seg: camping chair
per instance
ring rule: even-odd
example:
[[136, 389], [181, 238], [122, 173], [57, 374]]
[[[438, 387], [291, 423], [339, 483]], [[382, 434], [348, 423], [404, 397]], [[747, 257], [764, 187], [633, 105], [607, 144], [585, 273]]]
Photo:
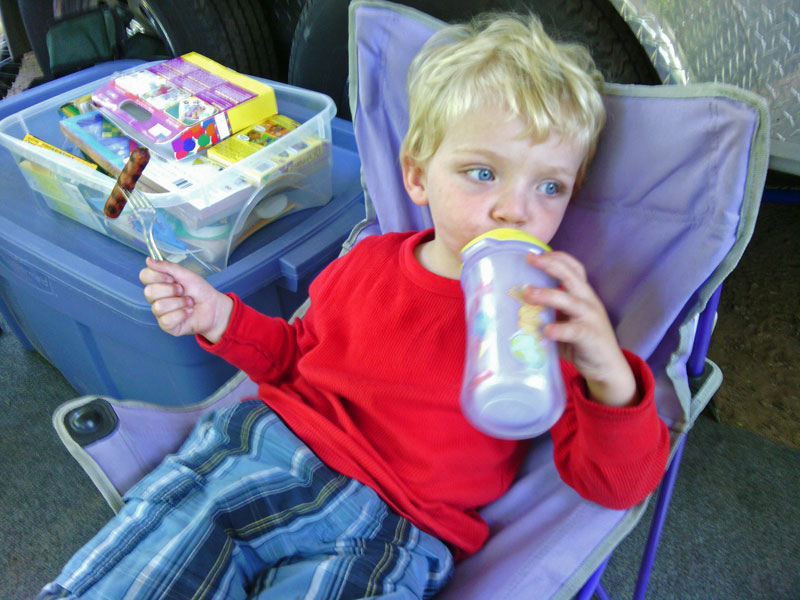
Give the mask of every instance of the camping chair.
[[[723, 380], [719, 368], [706, 357], [721, 284], [737, 264], [752, 234], [767, 169], [768, 121], [766, 103], [756, 95], [731, 86], [716, 84], [653, 87], [607, 84], [603, 92], [609, 118], [587, 180], [572, 202], [552, 246], [572, 253], [584, 262], [594, 287], [605, 303], [622, 345], [646, 358], [655, 375], [658, 411], [671, 430], [671, 460], [659, 493], [635, 597], [644, 594], [688, 430]], [[480, 511], [491, 527], [491, 538], [482, 550], [459, 565], [442, 599], [584, 598], [606, 595], [599, 581], [611, 552], [641, 519], [648, 501], [627, 510], [610, 510], [583, 499], [560, 480], [552, 460], [552, 442], [547, 434], [536, 439], [518, 478], [505, 495]], [[407, 123], [405, 76], [410, 60], [441, 22], [409, 8], [385, 2], [358, 1], [350, 9], [350, 88], [354, 128], [361, 158], [367, 214], [344, 245], [343, 252], [373, 233], [425, 228], [432, 225], [427, 211], [411, 204], [403, 188], [397, 154]], [[256, 385], [240, 372], [210, 397], [196, 405], [179, 408], [87, 396], [65, 403], [54, 413], [54, 424], [64, 442], [116, 511], [122, 504], [121, 494], [180, 444], [200, 414], [256, 393]], [[91, 432], [96, 421], [104, 421], [112, 432], [99, 438]]]

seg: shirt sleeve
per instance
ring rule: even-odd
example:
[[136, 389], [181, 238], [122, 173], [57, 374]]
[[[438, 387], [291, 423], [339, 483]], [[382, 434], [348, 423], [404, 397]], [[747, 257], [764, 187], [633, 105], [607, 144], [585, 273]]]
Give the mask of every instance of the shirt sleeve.
[[266, 315], [247, 305], [234, 293], [226, 294], [235, 302], [228, 326], [220, 340], [214, 345], [202, 336], [196, 336], [197, 343], [205, 350], [224, 359], [246, 373], [256, 384], [277, 383], [294, 368], [304, 352], [316, 343], [314, 327], [314, 298], [324, 297], [348, 257], [344, 256], [332, 261], [312, 282], [309, 289], [309, 296], [312, 300], [305, 314], [289, 323], [283, 318]]
[[245, 372], [255, 382], [259, 384], [276, 381], [296, 362], [299, 353], [298, 332], [304, 325], [299, 318], [292, 324], [281, 318], [266, 315], [245, 304], [236, 294], [228, 293], [234, 304], [229, 324], [221, 339], [215, 345], [200, 335], [195, 337], [203, 349], [222, 358]]
[[640, 358], [632, 353], [624, 351], [636, 379], [640, 399], [635, 405], [624, 407], [611, 407], [592, 401], [589, 397], [585, 381], [571, 364], [561, 362], [568, 398], [564, 415], [551, 429], [554, 446], [554, 460], [562, 479], [583, 497], [604, 506], [615, 509], [629, 508], [645, 499], [658, 485], [665, 471], [670, 445], [669, 430], [657, 414], [654, 398], [655, 381], [648, 365]]

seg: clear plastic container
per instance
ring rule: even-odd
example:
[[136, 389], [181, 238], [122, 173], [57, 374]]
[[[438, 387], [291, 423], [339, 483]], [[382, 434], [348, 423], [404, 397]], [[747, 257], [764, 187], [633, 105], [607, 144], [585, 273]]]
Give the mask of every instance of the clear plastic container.
[[520, 297], [525, 286], [557, 287], [556, 281], [527, 262], [525, 256], [530, 252], [542, 253], [551, 250], [547, 245], [526, 233], [511, 229], [496, 229], [474, 239], [462, 249], [463, 265], [461, 283], [465, 296], [467, 327], [467, 343], [461, 400], [462, 410], [469, 421], [478, 429], [491, 436], [506, 439], [520, 439], [538, 436], [548, 430], [562, 416], [565, 405], [565, 391], [556, 344], [541, 335], [542, 327], [555, 319], [554, 310], [524, 303]]
[[[276, 82], [268, 81], [275, 91], [279, 112], [301, 123], [298, 128], [255, 153], [227, 168], [218, 168], [202, 161], [202, 154], [180, 161], [161, 159], [158, 165], [152, 159], [137, 187], [159, 212], [154, 231], [157, 245], [166, 258], [206, 275], [226, 268], [232, 250], [253, 232], [275, 219], [300, 210], [325, 205], [332, 197], [331, 120], [335, 113], [335, 103], [325, 95]], [[28, 107], [0, 121], [0, 144], [9, 149], [29, 186], [41, 196], [45, 210], [54, 210], [142, 252], [147, 253], [140, 226], [130, 207], [126, 207], [117, 219], [109, 219], [103, 215], [103, 207], [116, 179], [72, 158], [25, 141], [27, 133], [59, 149], [80, 157], [82, 152], [60, 129], [59, 107], [89, 93], [105, 82], [121, 74], [116, 73]], [[162, 192], [148, 191], [141, 183], [148, 175], [148, 169], [159, 168]], [[142, 67], [137, 66], [120, 73], [134, 72]]]
[[[186, 407], [213, 393], [234, 375], [237, 368], [202, 350], [191, 336], [172, 337], [160, 330], [137, 278], [146, 257], [139, 251], [51, 210], [23, 177], [11, 153], [0, 147], [0, 171], [3, 175], [0, 190], [0, 310], [5, 322], [3, 333], [15, 335], [25, 349], [40, 351], [80, 394], [99, 394], [117, 398], [139, 398], [168, 407]], [[361, 167], [351, 123], [340, 119], [331, 120], [332, 148], [336, 170], [333, 179], [333, 197], [325, 205], [286, 216], [260, 229], [236, 248], [226, 268], [208, 276], [209, 283], [218, 289], [233, 292], [262, 313], [288, 319], [307, 297], [308, 285], [327, 264], [338, 256], [352, 228], [364, 218], [364, 202], [360, 176]], [[131, 60], [102, 63], [27, 90], [0, 102], [0, 120], [57, 95], [127, 68]]]

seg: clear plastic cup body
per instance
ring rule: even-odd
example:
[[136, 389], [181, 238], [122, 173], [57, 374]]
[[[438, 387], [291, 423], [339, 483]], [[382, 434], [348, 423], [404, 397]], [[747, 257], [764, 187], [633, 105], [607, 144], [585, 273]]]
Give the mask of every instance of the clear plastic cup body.
[[463, 266], [461, 284], [465, 297], [467, 336], [466, 356], [461, 394], [461, 406], [466, 417], [476, 428], [491, 436], [506, 439], [520, 439], [534, 437], [546, 432], [563, 414], [566, 400], [564, 384], [555, 342], [542, 337], [541, 328], [555, 319], [554, 310], [524, 303], [520, 297], [525, 286], [556, 287], [557, 281], [529, 264], [526, 259], [527, 252], [541, 253], [550, 250], [547, 245], [524, 233], [514, 230], [499, 229], [489, 232], [472, 241], [462, 251]]

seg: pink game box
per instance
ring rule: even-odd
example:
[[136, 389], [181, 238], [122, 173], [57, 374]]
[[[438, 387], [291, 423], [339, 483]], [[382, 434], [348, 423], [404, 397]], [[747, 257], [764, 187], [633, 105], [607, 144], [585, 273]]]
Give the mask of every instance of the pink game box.
[[267, 84], [232, 70], [197, 53], [192, 52], [166, 61], [125, 72], [102, 86], [92, 94], [92, 102], [125, 133], [166, 157], [179, 159], [189, 156], [277, 113], [274, 90]]

